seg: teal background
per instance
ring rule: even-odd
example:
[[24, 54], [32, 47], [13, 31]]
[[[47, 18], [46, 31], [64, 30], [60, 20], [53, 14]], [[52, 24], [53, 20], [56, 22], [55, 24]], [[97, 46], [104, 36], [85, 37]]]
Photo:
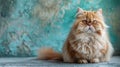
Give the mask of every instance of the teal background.
[[[96, 10], [100, 8], [104, 9], [103, 10], [103, 13], [105, 18], [105, 22], [110, 26], [109, 31], [110, 38], [113, 45], [116, 51], [114, 52], [119, 53], [120, 51], [120, 27], [119, 29], [120, 23], [120, 0], [46, 0], [47, 1], [57, 1], [54, 3], [58, 3], [58, 1], [61, 1], [60, 2], [57, 6], [45, 8], [41, 3], [44, 4], [44, 2], [39, 0], [0, 0], [0, 57], [11, 56], [18, 56], [22, 57], [27, 56], [36, 56], [37, 54], [37, 50], [41, 47], [45, 46], [54, 48], [57, 51], [61, 51], [63, 44], [66, 38], [75, 19], [75, 15], [78, 7], [80, 7], [86, 10]], [[53, 10], [49, 11], [47, 16], [45, 15], [41, 17], [42, 14], [39, 15], [39, 12], [43, 10], [44, 14], [45, 13], [44, 9], [51, 9]], [[55, 14], [54, 15], [54, 10], [57, 13]], [[52, 13], [53, 11], [53, 15]]]

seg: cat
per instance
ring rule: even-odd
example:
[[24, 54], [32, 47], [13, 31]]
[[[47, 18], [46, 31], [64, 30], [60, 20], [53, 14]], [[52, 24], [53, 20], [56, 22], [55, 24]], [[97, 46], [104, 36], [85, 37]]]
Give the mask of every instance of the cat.
[[108, 37], [107, 30], [108, 26], [105, 24], [103, 16], [102, 9], [98, 9], [97, 11], [88, 11], [81, 9], [83, 8], [78, 8], [78, 10], [76, 14], [76, 19], [66, 40], [63, 47], [62, 52], [61, 54], [57, 52], [50, 48], [46, 48], [40, 49], [38, 59], [51, 60], [62, 60], [63, 62], [76, 63], [93, 63], [104, 62], [109, 61], [112, 55], [114, 50], [111, 43], [110, 42], [109, 38]]

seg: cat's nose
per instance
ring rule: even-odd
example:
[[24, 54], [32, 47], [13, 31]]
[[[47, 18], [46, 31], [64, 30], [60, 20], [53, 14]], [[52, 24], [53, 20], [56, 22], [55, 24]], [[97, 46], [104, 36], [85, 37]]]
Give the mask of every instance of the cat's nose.
[[92, 26], [90, 25], [93, 23], [89, 22], [87, 24], [88, 26]]

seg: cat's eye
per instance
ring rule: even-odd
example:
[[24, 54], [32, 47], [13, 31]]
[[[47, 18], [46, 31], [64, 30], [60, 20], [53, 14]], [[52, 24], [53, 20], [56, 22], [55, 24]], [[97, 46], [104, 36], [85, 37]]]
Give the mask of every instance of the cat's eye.
[[93, 23], [97, 23], [97, 20], [93, 20]]
[[88, 21], [86, 20], [82, 20], [83, 23], [86, 23]]

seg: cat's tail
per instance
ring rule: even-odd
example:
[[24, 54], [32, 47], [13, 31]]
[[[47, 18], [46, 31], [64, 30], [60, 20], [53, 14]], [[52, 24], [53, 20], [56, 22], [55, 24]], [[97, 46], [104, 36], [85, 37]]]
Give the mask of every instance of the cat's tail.
[[63, 55], [55, 51], [51, 48], [41, 48], [38, 52], [38, 59], [43, 60], [57, 60], [62, 61], [63, 60], [62, 56]]

